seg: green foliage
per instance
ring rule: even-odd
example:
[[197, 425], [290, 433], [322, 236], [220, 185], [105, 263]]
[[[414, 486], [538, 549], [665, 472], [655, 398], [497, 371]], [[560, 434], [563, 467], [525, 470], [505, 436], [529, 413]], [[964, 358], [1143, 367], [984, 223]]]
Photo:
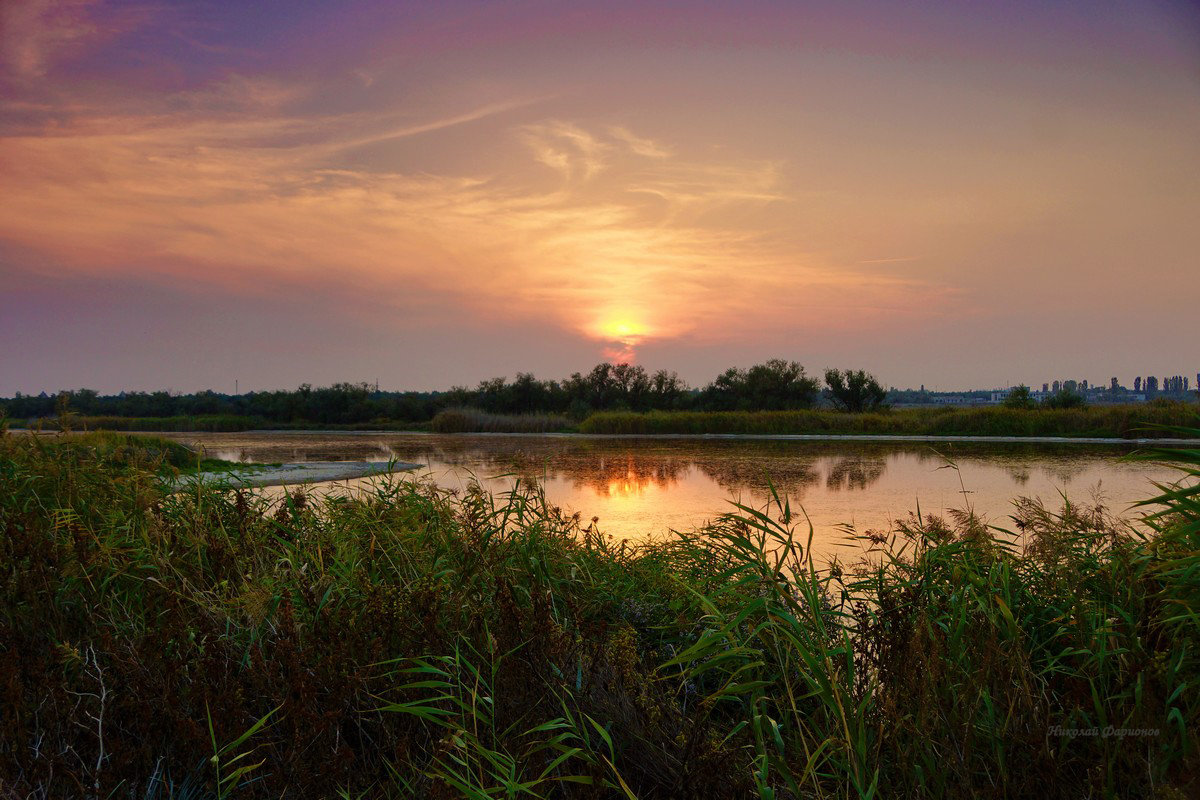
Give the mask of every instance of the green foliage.
[[713, 410], [783, 410], [812, 408], [819, 395], [819, 386], [816, 380], [806, 375], [804, 368], [796, 362], [779, 359], [772, 359], [745, 370], [732, 368], [719, 375], [702, 394], [701, 402], [705, 408]]
[[1004, 399], [1003, 404], [1004, 408], [1017, 409], [1034, 409], [1038, 407], [1038, 403], [1034, 399], [1031, 394], [1029, 387], [1023, 384], [1011, 389]]
[[239, 432], [264, 427], [264, 421], [260, 418], [229, 415], [201, 415], [199, 416], [145, 417], [77, 416], [75, 426], [80, 429], [91, 430], [143, 431], [154, 432]]
[[93, 431], [45, 438], [30, 437], [42, 451], [66, 458], [75, 458], [81, 461], [95, 462], [105, 467], [138, 468], [156, 471], [163, 466], [184, 469], [197, 466], [198, 454], [181, 444], [161, 437], [118, 433], [110, 431]]
[[1074, 409], [1086, 407], [1087, 403], [1084, 397], [1077, 392], [1067, 388], [1063, 388], [1056, 393], [1045, 399], [1043, 403], [1047, 408], [1056, 409]]
[[858, 435], [957, 436], [1047, 436], [1125, 438], [1163, 438], [1173, 436], [1167, 427], [1182, 425], [1195, 419], [1195, 406], [1183, 403], [1151, 404], [1100, 406], [1061, 410], [1041, 409], [1034, 411], [1005, 408], [1001, 406], [898, 409], [880, 413], [850, 414], [819, 410], [780, 412], [603, 412], [588, 417], [578, 426], [581, 433], [617, 434]]
[[845, 372], [835, 369], [826, 369], [825, 376], [828, 397], [836, 408], [842, 411], [857, 413], [878, 411], [885, 407], [886, 391], [875, 378], [862, 370], [849, 370]]
[[[1182, 475], [1176, 482], [1156, 484], [1159, 494], [1138, 504], [1149, 511], [1145, 521], [1156, 533], [1162, 550], [1174, 552], [1177, 556], [1158, 559], [1155, 568], [1164, 575], [1164, 594], [1176, 612], [1174, 621], [1200, 629], [1200, 449], [1152, 449], [1139, 454], [1139, 458], [1156, 461], [1179, 469]], [[1200, 429], [1179, 428], [1174, 431], [1177, 435], [1200, 439]]]
[[441, 433], [480, 432], [533, 433], [556, 432], [568, 429], [571, 424], [567, 417], [560, 415], [532, 414], [510, 415], [492, 414], [475, 409], [448, 409], [438, 413], [431, 422], [430, 426], [433, 431]]
[[16, 797], [567, 797], [680, 798], [807, 797], [1193, 797], [1200, 723], [1200, 626], [1196, 622], [1199, 453], [1156, 453], [1185, 467], [1179, 483], [1161, 486], [1146, 527], [1117, 523], [1101, 509], [1018, 501], [1009, 532], [991, 530], [967, 511], [946, 520], [916, 512], [887, 533], [854, 534], [868, 556], [859, 564], [821, 569], [808, 558], [811, 530], [784, 497], [761, 509], [739, 505], [704, 529], [641, 547], [615, 543], [549, 505], [535, 485], [495, 497], [475, 487], [460, 495], [389, 477], [358, 496], [294, 494], [275, 504], [258, 494], [201, 487], [176, 494], [136, 457], [117, 458], [122, 438], [6, 436], [0, 440], [0, 784]]

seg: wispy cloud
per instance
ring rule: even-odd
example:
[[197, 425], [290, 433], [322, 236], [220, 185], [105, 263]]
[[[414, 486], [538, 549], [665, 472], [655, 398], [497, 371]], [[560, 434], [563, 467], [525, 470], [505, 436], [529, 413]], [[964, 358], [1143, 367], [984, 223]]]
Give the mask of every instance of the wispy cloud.
[[130, 2], [121, 7], [107, 7], [103, 0], [13, 0], [0, 5], [0, 61], [10, 74], [25, 79], [43, 77], [58, 58], [96, 40], [115, 35], [134, 27], [150, 14], [150, 7]]
[[[528, 100], [503, 101], [422, 121], [392, 112], [303, 115], [286, 113], [303, 92], [284, 84], [233, 78], [184, 97], [185, 112], [149, 111], [123, 117], [80, 112], [51, 130], [0, 137], [0, 167], [6, 176], [7, 211], [0, 220], [0, 239], [54, 256], [64, 272], [141, 275], [171, 282], [209, 282], [244, 292], [317, 291], [329, 282], [402, 306], [452, 290], [465, 314], [540, 318], [601, 340], [613, 320], [629, 320], [645, 338], [751, 330], [771, 319], [785, 320], [802, 306], [812, 324], [837, 324], [838, 314], [822, 312], [853, 302], [900, 309], [937, 290], [898, 278], [869, 277], [833, 267], [780, 240], [780, 231], [730, 212], [790, 203], [774, 163], [753, 161], [691, 162], [624, 128], [593, 129], [558, 119], [518, 124], [512, 131], [532, 155], [524, 164], [497, 157], [491, 171], [460, 174], [407, 173], [340, 157], [356, 148], [445, 130], [531, 106]], [[544, 187], [535, 164], [551, 166], [566, 184]], [[723, 225], [718, 214], [740, 221]]]
[[402, 125], [364, 136], [332, 141], [325, 147], [324, 152], [328, 153], [390, 141], [437, 131], [473, 122], [537, 103], [544, 98], [533, 98], [491, 103], [472, 110], [443, 118]]
[[588, 180], [605, 168], [605, 157], [611, 146], [570, 122], [556, 120], [526, 125], [521, 129], [522, 137], [537, 161], [559, 173], [566, 180]]
[[611, 136], [625, 143], [633, 153], [650, 158], [667, 158], [672, 154], [670, 149], [648, 138], [638, 136], [623, 126], [609, 126], [607, 130]]

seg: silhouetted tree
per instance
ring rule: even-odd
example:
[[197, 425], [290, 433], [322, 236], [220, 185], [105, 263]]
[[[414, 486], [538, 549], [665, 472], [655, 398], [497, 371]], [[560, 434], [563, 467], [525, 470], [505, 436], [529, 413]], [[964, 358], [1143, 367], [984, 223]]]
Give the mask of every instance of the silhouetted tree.
[[656, 409], [665, 410], [676, 408], [680, 403], [687, 391], [687, 386], [674, 371], [658, 370], [650, 379], [651, 406]]
[[1023, 409], [1029, 409], [1036, 408], [1037, 404], [1031, 395], [1029, 387], [1022, 384], [1011, 389], [1004, 399], [1003, 404], [1006, 408]]
[[798, 362], [772, 359], [748, 369], [730, 368], [717, 377], [702, 393], [701, 404], [707, 410], [787, 410], [811, 408], [819, 397], [819, 383], [808, 375]]
[[1064, 388], [1044, 401], [1045, 406], [1052, 409], [1061, 409], [1080, 408], [1086, 406], [1086, 401], [1084, 397], [1076, 392]]
[[842, 372], [836, 369], [827, 369], [825, 373], [825, 381], [827, 385], [827, 396], [837, 409], [845, 411], [854, 412], [874, 411], [885, 407], [886, 392], [874, 377], [862, 370]]

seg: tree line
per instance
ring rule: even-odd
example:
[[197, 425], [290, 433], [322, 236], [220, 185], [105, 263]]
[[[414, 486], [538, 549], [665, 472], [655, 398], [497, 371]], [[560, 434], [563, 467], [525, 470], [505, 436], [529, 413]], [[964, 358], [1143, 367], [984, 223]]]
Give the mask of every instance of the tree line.
[[298, 389], [228, 394], [207, 391], [185, 394], [162, 391], [102, 395], [90, 389], [0, 399], [0, 407], [13, 419], [57, 416], [67, 411], [86, 416], [148, 417], [243, 416], [281, 423], [298, 422], [349, 424], [382, 421], [424, 422], [448, 408], [475, 408], [495, 414], [563, 414], [579, 420], [598, 410], [665, 411], [797, 410], [826, 405], [854, 413], [885, 408], [886, 391], [873, 376], [861, 370], [825, 370], [823, 383], [794, 361], [772, 359], [750, 368], [729, 368], [704, 387], [691, 387], [673, 371], [661, 370], [651, 373], [639, 365], [600, 363], [586, 373], [577, 372], [563, 380], [542, 380], [529, 373], [481, 381], [475, 388], [457, 387], [443, 391], [381, 391], [365, 383], [338, 383], [324, 388], [303, 384]]

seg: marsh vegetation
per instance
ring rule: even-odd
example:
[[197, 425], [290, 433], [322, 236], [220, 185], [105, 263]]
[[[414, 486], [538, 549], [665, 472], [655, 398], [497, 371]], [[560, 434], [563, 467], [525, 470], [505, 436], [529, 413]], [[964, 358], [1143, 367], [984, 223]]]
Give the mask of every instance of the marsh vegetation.
[[1196, 419], [1196, 406], [1186, 403], [1165, 402], [1148, 404], [1079, 407], [1066, 409], [1017, 409], [1000, 406], [965, 408], [916, 408], [860, 413], [844, 413], [828, 410], [704, 412], [599, 412], [580, 422], [578, 429], [582, 433], [615, 434], [869, 435], [1054, 437], [1103, 438], [1162, 438], [1179, 435], [1171, 430]]
[[206, 488], [171, 494], [161, 478], [167, 454], [153, 444], [113, 455], [84, 441], [8, 435], [0, 437], [0, 594], [0, 783], [15, 795], [50, 797], [277, 797], [286, 792], [343, 797], [967, 797], [1190, 796], [1197, 790], [1200, 504], [1200, 453], [1160, 453], [1180, 465], [1181, 484], [1165, 485], [1134, 526], [1085, 507], [1017, 503], [1012, 543], [967, 512], [944, 520], [918, 512], [870, 538], [870, 559], [819, 571], [810, 560], [803, 514], [777, 495], [768, 508], [738, 507], [704, 529], [645, 546], [616, 545], [592, 526], [553, 507], [534, 484], [498, 496], [391, 479], [355, 497], [293, 495], [274, 505], [257, 494]]

